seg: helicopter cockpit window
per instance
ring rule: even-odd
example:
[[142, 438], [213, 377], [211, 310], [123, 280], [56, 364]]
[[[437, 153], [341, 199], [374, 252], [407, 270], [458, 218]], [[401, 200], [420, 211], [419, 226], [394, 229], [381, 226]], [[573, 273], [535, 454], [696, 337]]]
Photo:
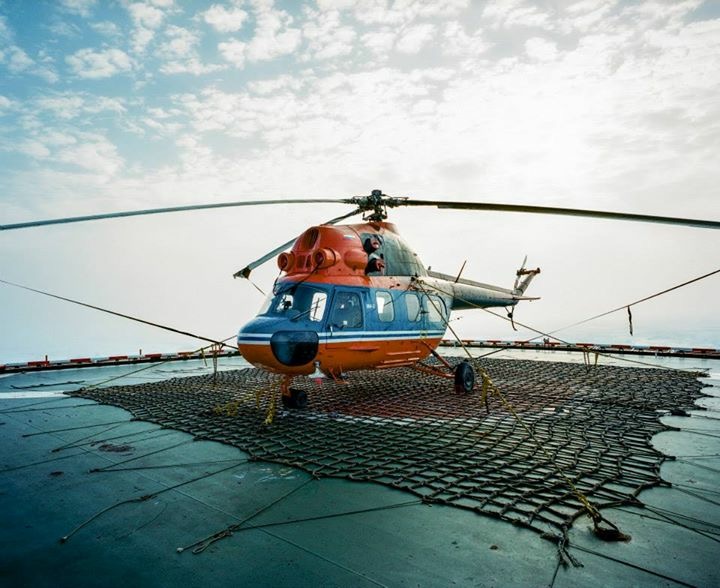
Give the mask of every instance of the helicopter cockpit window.
[[327, 293], [321, 290], [307, 286], [297, 286], [288, 288], [279, 292], [274, 296], [268, 299], [261, 309], [260, 314], [275, 316], [283, 316], [295, 320], [304, 319], [319, 323], [323, 319], [327, 302]]
[[431, 295], [424, 299], [428, 321], [435, 324], [444, 324], [445, 319], [447, 316], [447, 310], [444, 302], [439, 296]]
[[394, 308], [392, 296], [389, 292], [383, 291], [378, 291], [376, 294], [376, 306], [379, 320], [382, 322], [391, 322], [394, 318]]
[[420, 300], [417, 294], [408, 292], [404, 297], [406, 303], [408, 320], [412, 322], [418, 322], [421, 318], [421, 309]]
[[330, 326], [334, 328], [345, 329], [353, 329], [362, 328], [363, 324], [362, 312], [360, 296], [352, 292], [336, 292], [330, 320]]
[[327, 299], [327, 295], [323, 292], [316, 292], [313, 296], [309, 317], [311, 321], [318, 322], [322, 320], [325, 310]]

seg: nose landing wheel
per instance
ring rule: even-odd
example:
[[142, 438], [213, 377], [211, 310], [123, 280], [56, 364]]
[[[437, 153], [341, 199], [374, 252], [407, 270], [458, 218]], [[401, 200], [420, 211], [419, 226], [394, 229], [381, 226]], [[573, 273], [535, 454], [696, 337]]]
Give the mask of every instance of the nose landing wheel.
[[282, 402], [284, 407], [294, 409], [303, 409], [307, 407], [308, 401], [307, 393], [303, 390], [294, 388], [288, 388], [288, 394], [282, 393]]
[[463, 361], [455, 367], [454, 374], [454, 386], [457, 393], [470, 394], [473, 390], [475, 382], [475, 374], [471, 365], [467, 361]]
[[290, 387], [293, 377], [294, 376], [285, 376], [280, 386], [282, 403], [285, 408], [302, 409], [306, 408], [308, 401], [307, 393], [303, 390]]

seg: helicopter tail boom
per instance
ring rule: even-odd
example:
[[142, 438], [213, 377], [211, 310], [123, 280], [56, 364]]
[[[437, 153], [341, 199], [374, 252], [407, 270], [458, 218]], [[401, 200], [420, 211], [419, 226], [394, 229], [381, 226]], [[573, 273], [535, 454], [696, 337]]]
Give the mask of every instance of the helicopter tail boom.
[[[523, 296], [524, 288], [522, 292], [517, 288], [509, 289], [462, 278], [458, 279], [448, 274], [433, 271], [429, 271], [428, 276], [420, 279], [424, 287], [439, 293], [452, 296], [452, 310], [466, 310], [476, 308], [515, 306], [519, 301], [526, 301], [537, 300], [537, 297], [529, 297]], [[529, 284], [530, 280], [538, 271], [533, 270], [532, 276], [523, 283], [525, 289]]]

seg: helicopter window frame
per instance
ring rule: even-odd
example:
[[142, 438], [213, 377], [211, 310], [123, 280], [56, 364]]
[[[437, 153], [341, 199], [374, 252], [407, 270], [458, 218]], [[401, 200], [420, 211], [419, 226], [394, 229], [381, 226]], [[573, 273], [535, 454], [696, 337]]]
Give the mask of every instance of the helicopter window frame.
[[[413, 292], [406, 292], [404, 298], [408, 321], [413, 322], [417, 322], [421, 321], [423, 312], [421, 302], [419, 295]], [[412, 305], [409, 301], [412, 300]]]
[[443, 299], [436, 295], [432, 294], [424, 297], [423, 304], [427, 319], [429, 323], [443, 325], [447, 322], [447, 307]]
[[380, 322], [391, 322], [395, 319], [394, 302], [391, 292], [384, 290], [377, 290], [375, 296], [377, 316]]
[[329, 319], [329, 324], [331, 328], [346, 329], [362, 329], [364, 324], [363, 309], [362, 299], [359, 293], [348, 291], [337, 291], [334, 296]]
[[308, 316], [309, 320], [313, 322], [321, 322], [323, 319], [327, 305], [328, 296], [326, 292], [321, 291], [314, 292], [311, 300], [309, 313]]
[[[296, 320], [304, 318], [313, 322], [322, 322], [327, 311], [328, 294], [326, 290], [306, 285], [294, 285], [277, 291], [266, 299], [257, 315], [276, 317], [286, 317], [292, 320]], [[302, 307], [296, 306], [302, 300]]]
[[267, 314], [270, 310], [276, 297], [276, 294], [271, 293], [266, 297], [257, 313], [259, 315], [263, 315]]

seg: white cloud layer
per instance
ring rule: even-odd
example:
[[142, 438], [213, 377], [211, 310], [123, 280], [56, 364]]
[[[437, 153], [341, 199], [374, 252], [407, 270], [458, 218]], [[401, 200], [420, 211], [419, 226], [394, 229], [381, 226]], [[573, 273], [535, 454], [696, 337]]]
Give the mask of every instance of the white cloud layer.
[[[609, 0], [550, 3], [511, 0], [485, 2], [435, 1], [323, 0], [301, 7], [264, 0], [206, 3], [201, 8], [164, 0], [113, 3], [71, 2], [52, 11], [54, 22], [75, 25], [84, 35], [60, 34], [69, 27], [42, 28], [51, 38], [35, 45], [22, 43], [33, 24], [15, 22], [0, 6], [0, 68], [4, 83], [0, 100], [0, 161], [8, 171], [0, 177], [0, 213], [9, 220], [205, 201], [286, 196], [348, 196], [379, 187], [394, 195], [512, 202], [718, 218], [720, 106], [720, 21], [700, 0], [631, 3]], [[528, 320], [555, 327], [557, 317], [580, 318], [622, 303], [701, 272], [718, 244], [705, 234], [628, 225], [529, 219], [523, 216], [394, 210], [393, 215], [428, 264], [454, 272], [467, 255], [469, 276], [498, 284], [512, 281], [512, 271], [527, 251], [544, 269], [533, 290], [545, 299], [523, 308]], [[227, 250], [214, 251], [215, 262], [237, 269], [239, 251], [252, 260], [309, 224], [330, 218], [338, 211], [305, 207], [271, 216], [252, 211], [233, 224], [231, 214], [211, 219], [224, 224]], [[701, 294], [651, 315], [658, 324], [702, 323], [710, 297]], [[226, 291], [237, 307], [204, 317], [220, 331], [256, 306], [250, 292]], [[220, 233], [199, 216], [189, 218], [184, 244], [201, 249]], [[469, 336], [481, 336], [481, 320], [470, 316], [459, 324]], [[157, 238], [172, 225], [169, 220], [123, 227], [159, 227], [150, 239]], [[182, 273], [185, 269], [168, 260], [167, 271]], [[624, 253], [609, 261], [608, 245]], [[440, 237], [427, 242], [427, 227]], [[14, 270], [0, 260], [0, 272]]]
[[223, 33], [236, 32], [240, 30], [248, 17], [248, 13], [246, 11], [236, 7], [228, 8], [218, 4], [214, 4], [201, 14], [204, 21], [218, 31]]
[[74, 74], [82, 78], [93, 79], [98, 79], [110, 77], [116, 74], [129, 71], [132, 67], [132, 60], [126, 53], [118, 49], [107, 49], [100, 51], [94, 51], [89, 48], [85, 48], [78, 51], [66, 58], [66, 62]]

